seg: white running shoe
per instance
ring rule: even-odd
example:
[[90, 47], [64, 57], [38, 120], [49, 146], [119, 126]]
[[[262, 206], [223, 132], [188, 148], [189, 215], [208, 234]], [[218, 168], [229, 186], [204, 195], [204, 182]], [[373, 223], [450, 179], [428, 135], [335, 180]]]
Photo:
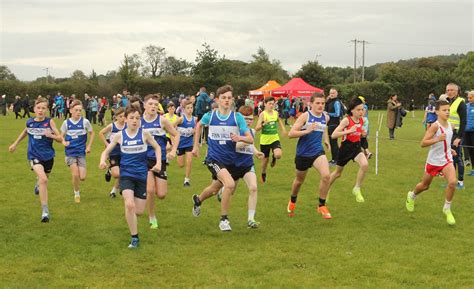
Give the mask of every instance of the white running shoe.
[[219, 225], [220, 230], [223, 231], [230, 231], [232, 230], [230, 224], [229, 220], [227, 219], [223, 220], [220, 220]]

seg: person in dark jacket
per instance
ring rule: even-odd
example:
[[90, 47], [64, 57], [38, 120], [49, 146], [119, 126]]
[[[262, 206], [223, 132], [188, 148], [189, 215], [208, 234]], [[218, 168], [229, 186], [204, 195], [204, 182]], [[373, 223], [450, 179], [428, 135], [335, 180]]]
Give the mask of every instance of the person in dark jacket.
[[15, 118], [17, 119], [19, 118], [23, 118], [20, 113], [23, 105], [20, 96], [17, 95], [15, 98], [15, 101], [13, 105], [13, 110], [15, 114]]
[[[331, 88], [325, 106], [325, 110], [328, 114], [330, 118], [328, 124], [328, 135], [331, 135], [338, 126], [340, 124], [340, 120], [342, 115], [342, 104], [338, 96], [338, 92], [335, 88]], [[335, 165], [337, 161], [338, 157], [339, 150], [338, 139], [330, 138], [331, 155], [331, 159], [329, 162], [330, 165]]]
[[24, 110], [24, 112], [22, 117], [25, 118], [25, 116], [29, 116], [27, 117], [30, 118], [30, 105], [29, 98], [28, 94], [26, 94], [24, 100], [23, 98], [22, 106]]

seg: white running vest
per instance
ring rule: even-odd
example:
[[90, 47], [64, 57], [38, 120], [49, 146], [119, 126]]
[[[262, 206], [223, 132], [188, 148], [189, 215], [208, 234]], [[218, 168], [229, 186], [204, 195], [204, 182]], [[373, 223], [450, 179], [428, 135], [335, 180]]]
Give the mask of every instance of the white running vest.
[[452, 126], [448, 121], [448, 128], [443, 128], [438, 121], [434, 122], [438, 125], [438, 129], [434, 136], [435, 137], [439, 136], [440, 134], [445, 133], [447, 138], [443, 141], [438, 142], [432, 145], [431, 146], [428, 154], [427, 163], [434, 166], [444, 166], [449, 162], [453, 161], [451, 150], [451, 142], [453, 133]]

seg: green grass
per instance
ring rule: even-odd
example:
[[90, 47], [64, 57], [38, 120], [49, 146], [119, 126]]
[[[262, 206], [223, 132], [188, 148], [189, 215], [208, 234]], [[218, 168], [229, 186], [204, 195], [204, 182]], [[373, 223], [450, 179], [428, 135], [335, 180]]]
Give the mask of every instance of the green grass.
[[[293, 162], [296, 140], [282, 139], [284, 155], [277, 167], [268, 170], [268, 183], [259, 187], [257, 219], [262, 225], [258, 230], [246, 229], [246, 210], [247, 192], [244, 182], [240, 183], [232, 201], [230, 216], [233, 232], [221, 233], [218, 228], [219, 204], [213, 198], [204, 203], [202, 215], [195, 219], [191, 213], [191, 195], [199, 192], [210, 181], [210, 174], [198, 159], [194, 161], [190, 188], [182, 188], [183, 173], [173, 161], [169, 169], [169, 193], [164, 201], [156, 201], [160, 227], [156, 232], [148, 229], [146, 215], [138, 220], [142, 246], [137, 250], [127, 250], [129, 235], [124, 216], [122, 198], [108, 199], [111, 184], [104, 181], [103, 174], [97, 167], [102, 145], [97, 139], [88, 160], [88, 177], [81, 187], [81, 204], [74, 204], [69, 172], [64, 162], [64, 148], [55, 142], [57, 155], [49, 186], [51, 221], [48, 225], [40, 223], [41, 212], [38, 199], [33, 193], [35, 178], [26, 161], [26, 140], [21, 143], [14, 154], [7, 153], [7, 148], [24, 126], [24, 121], [9, 116], [0, 118], [1, 177], [0, 182], [0, 288], [54, 288], [77, 287], [102, 288], [316, 288], [398, 288], [402, 287], [469, 288], [474, 287], [474, 213], [474, 178], [466, 177], [466, 189], [456, 192], [453, 209], [458, 224], [454, 227], [448, 227], [441, 211], [444, 199], [441, 179], [436, 178], [431, 188], [417, 199], [416, 211], [410, 214], [404, 208], [405, 195], [421, 178], [428, 150], [418, 147], [422, 136], [421, 111], [416, 118], [406, 117], [404, 126], [396, 131], [397, 141], [386, 141], [388, 133], [384, 124], [381, 131], [379, 176], [374, 174], [375, 160], [371, 158], [369, 171], [362, 189], [366, 202], [360, 205], [351, 194], [357, 168], [354, 163], [349, 163], [342, 177], [332, 186], [330, 204], [333, 220], [324, 220], [315, 211], [318, 176], [314, 170], [310, 172], [300, 194], [296, 216], [290, 219], [285, 213], [294, 174]], [[370, 149], [375, 152], [375, 136], [377, 112], [371, 112]]]

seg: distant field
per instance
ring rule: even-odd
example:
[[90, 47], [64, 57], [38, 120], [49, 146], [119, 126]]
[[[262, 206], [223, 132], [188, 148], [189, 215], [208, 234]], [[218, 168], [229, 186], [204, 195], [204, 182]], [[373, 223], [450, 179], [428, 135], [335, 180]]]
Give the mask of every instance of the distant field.
[[[416, 112], [414, 119], [410, 113], [404, 120], [404, 126], [396, 131], [396, 141], [388, 141], [384, 120], [381, 133], [379, 176], [374, 173], [375, 160], [371, 158], [369, 171], [362, 191], [367, 202], [359, 205], [351, 194], [357, 168], [353, 162], [348, 165], [342, 178], [333, 185], [329, 206], [334, 219], [325, 221], [316, 211], [318, 177], [315, 171], [310, 172], [301, 192], [295, 217], [289, 218], [285, 212], [294, 175], [294, 159], [296, 140], [282, 138], [283, 158], [274, 169], [268, 169], [268, 183], [259, 185], [259, 196], [256, 219], [261, 222], [261, 228], [252, 231], [246, 228], [248, 194], [244, 182], [240, 183], [232, 201], [230, 216], [233, 232], [224, 234], [218, 230], [219, 203], [212, 198], [203, 204], [201, 217], [192, 217], [191, 196], [209, 183], [210, 174], [197, 158], [194, 162], [190, 188], [182, 188], [184, 174], [174, 160], [168, 169], [169, 193], [165, 201], [156, 201], [160, 228], [155, 231], [149, 229], [146, 215], [138, 220], [142, 247], [136, 250], [127, 250], [129, 235], [124, 216], [122, 198], [108, 199], [111, 184], [104, 181], [103, 172], [98, 169], [98, 162], [103, 146], [97, 138], [88, 160], [88, 177], [81, 187], [81, 204], [74, 203], [69, 171], [64, 162], [64, 148], [59, 143], [54, 145], [57, 153], [49, 187], [51, 223], [41, 224], [39, 200], [33, 193], [35, 178], [26, 161], [27, 140], [23, 141], [14, 154], [8, 153], [8, 147], [24, 127], [24, 120], [15, 120], [13, 116], [0, 117], [0, 189], [0, 288], [60, 288], [73, 287], [106, 288], [345, 288], [474, 288], [474, 177], [466, 177], [465, 190], [456, 192], [453, 205], [457, 226], [448, 227], [441, 211], [444, 199], [442, 178], [435, 179], [431, 188], [417, 199], [416, 212], [409, 214], [404, 205], [406, 194], [421, 178], [428, 150], [418, 147], [424, 131], [421, 124], [422, 112]], [[370, 148], [375, 154], [375, 136], [377, 112], [371, 111]], [[258, 174], [261, 164], [256, 160]]]

